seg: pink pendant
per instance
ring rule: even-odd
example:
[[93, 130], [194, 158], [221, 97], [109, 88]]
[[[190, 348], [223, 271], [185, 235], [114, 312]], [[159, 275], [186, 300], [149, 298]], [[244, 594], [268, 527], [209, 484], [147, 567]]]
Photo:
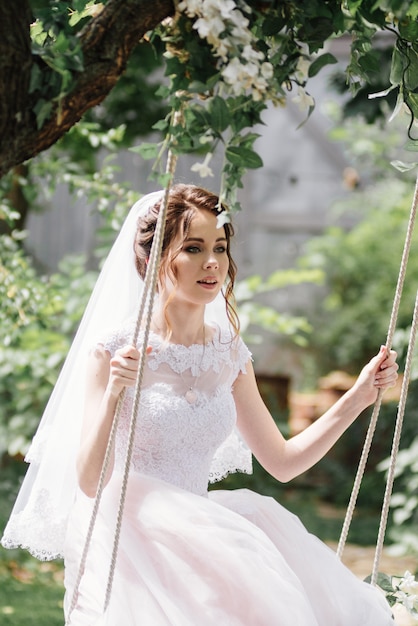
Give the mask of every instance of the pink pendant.
[[196, 395], [195, 391], [191, 388], [185, 393], [185, 397], [188, 403], [190, 404], [194, 404], [196, 400]]

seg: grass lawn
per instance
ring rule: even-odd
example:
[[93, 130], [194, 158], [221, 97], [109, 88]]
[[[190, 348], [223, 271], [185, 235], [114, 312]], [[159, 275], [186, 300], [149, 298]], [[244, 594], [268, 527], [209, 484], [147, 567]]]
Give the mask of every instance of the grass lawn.
[[62, 574], [62, 567], [60, 563], [41, 563], [19, 551], [7, 551], [1, 548], [0, 561], [0, 626], [62, 626], [64, 621], [62, 606], [63, 591]]
[[[0, 546], [0, 626], [63, 626], [64, 620], [62, 606], [62, 602], [64, 590], [63, 583], [63, 568], [61, 562], [40, 562], [32, 557], [27, 552], [20, 550], [6, 550]], [[23, 468], [22, 464], [1, 467], [0, 492], [0, 533], [4, 527], [13, 504], [20, 480], [20, 475]]]

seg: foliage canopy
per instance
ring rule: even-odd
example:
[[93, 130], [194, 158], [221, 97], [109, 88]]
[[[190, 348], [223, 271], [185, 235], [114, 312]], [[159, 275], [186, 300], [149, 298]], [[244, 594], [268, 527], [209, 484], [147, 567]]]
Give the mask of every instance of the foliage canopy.
[[[156, 149], [144, 144], [137, 149], [148, 158], [161, 157], [165, 148], [171, 147], [178, 153], [193, 152], [206, 158], [194, 168], [205, 176], [211, 175], [210, 158], [217, 144], [222, 144], [225, 156], [220, 195], [236, 208], [236, 190], [246, 169], [260, 167], [262, 163], [253, 146], [257, 135], [253, 130], [269, 102], [282, 106], [290, 93], [311, 113], [315, 104], [308, 91], [309, 80], [326, 66], [338, 61], [328, 48], [336, 38], [349, 37], [351, 49], [345, 72], [347, 83], [353, 94], [376, 82], [376, 75], [385, 86], [378, 96], [396, 96], [396, 111], [406, 107], [408, 114], [409, 149], [416, 149], [414, 125], [418, 110], [418, 3], [404, 0], [326, 0], [301, 1], [185, 0], [174, 4], [168, 0], [148, 3], [143, 0], [73, 0], [71, 4], [58, 0], [19, 0], [20, 12], [4, 3], [0, 8], [0, 32], [4, 37], [4, 49], [0, 50], [0, 87], [7, 96], [0, 118], [3, 142], [0, 152], [0, 173], [42, 151], [62, 136], [91, 108], [101, 102], [116, 84], [139, 41], [147, 41], [157, 59], [164, 64], [166, 77], [159, 92], [169, 110], [184, 109], [182, 124], [173, 127], [172, 116], [160, 117], [153, 127], [171, 138]], [[131, 70], [139, 76], [138, 92], [143, 88], [144, 67], [155, 70], [155, 62], [148, 53], [149, 63], [132, 65]], [[382, 77], [383, 58], [391, 57], [389, 75]], [[373, 109], [378, 116], [379, 108], [374, 101]]]

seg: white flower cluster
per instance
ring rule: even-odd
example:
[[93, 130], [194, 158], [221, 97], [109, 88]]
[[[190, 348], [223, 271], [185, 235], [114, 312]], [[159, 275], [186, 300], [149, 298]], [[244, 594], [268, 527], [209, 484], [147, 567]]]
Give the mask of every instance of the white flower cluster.
[[251, 9], [243, 2], [237, 2], [233, 0], [182, 0], [178, 5], [178, 9], [190, 17], [197, 18], [193, 27], [197, 30], [200, 37], [207, 40], [212, 47], [215, 56], [219, 58], [223, 80], [234, 95], [241, 95], [250, 92], [253, 99], [257, 101], [262, 100], [268, 89], [268, 81], [273, 77], [273, 65], [267, 61], [263, 52], [257, 50], [255, 37], [249, 28], [249, 21], [242, 12], [241, 7], [248, 13]]
[[396, 591], [397, 602], [405, 607], [411, 615], [418, 618], [418, 581], [416, 581], [414, 575], [407, 570], [397, 585], [397, 593]]
[[308, 73], [311, 61], [308, 57], [304, 56], [300, 56], [297, 63], [295, 74], [295, 76], [299, 83], [297, 89], [297, 95], [291, 99], [296, 103], [302, 111], [304, 111], [314, 106], [315, 103], [313, 97], [309, 94], [306, 91], [302, 85], [306, 83], [308, 77]]

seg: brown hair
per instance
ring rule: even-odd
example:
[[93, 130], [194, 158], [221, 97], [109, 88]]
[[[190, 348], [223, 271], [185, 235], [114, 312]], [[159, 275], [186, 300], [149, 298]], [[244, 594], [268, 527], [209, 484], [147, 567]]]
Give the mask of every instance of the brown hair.
[[[211, 212], [216, 216], [227, 210], [225, 206], [220, 205], [218, 196], [211, 192], [197, 186], [184, 184], [176, 184], [170, 190], [168, 200], [167, 213], [159, 274], [160, 280], [168, 272], [175, 285], [175, 276], [174, 261], [181, 248], [173, 256], [169, 255], [170, 247], [179, 235], [185, 240], [193, 218], [197, 211], [204, 210]], [[138, 273], [144, 279], [151, 250], [157, 220], [161, 205], [161, 200], [149, 209], [148, 213], [138, 220], [135, 242], [135, 262]], [[223, 293], [225, 299], [227, 316], [235, 332], [239, 334], [239, 321], [235, 306], [235, 301], [233, 292], [237, 268], [230, 251], [230, 242], [234, 232], [232, 224], [227, 222], [223, 225], [227, 242], [227, 254], [229, 262], [228, 277]]]

